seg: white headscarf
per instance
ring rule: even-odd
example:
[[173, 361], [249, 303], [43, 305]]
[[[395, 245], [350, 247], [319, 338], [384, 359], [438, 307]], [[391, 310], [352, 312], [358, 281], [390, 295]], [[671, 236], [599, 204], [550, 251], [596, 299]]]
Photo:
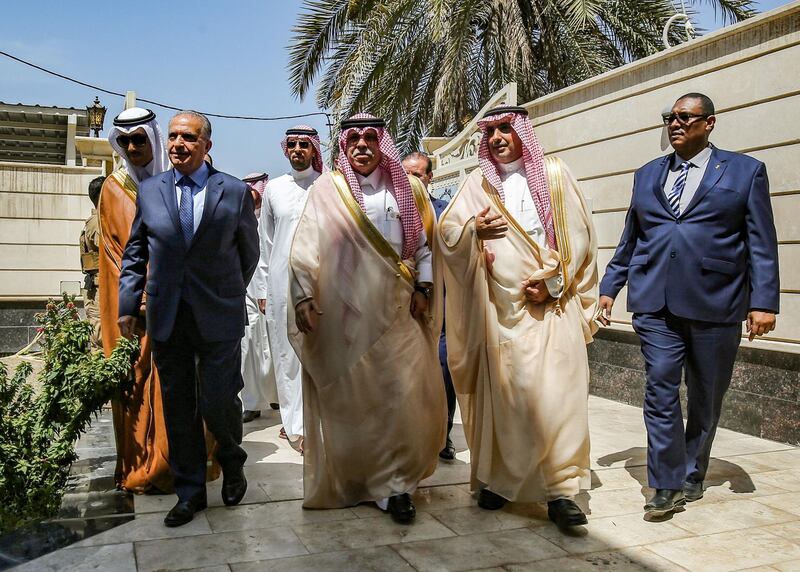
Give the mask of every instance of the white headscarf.
[[[121, 157], [125, 164], [127, 172], [137, 185], [143, 180], [168, 170], [170, 166], [161, 130], [153, 112], [142, 108], [134, 107], [123, 111], [114, 120], [114, 124], [108, 134], [108, 139], [114, 151]], [[153, 160], [144, 167], [137, 167], [130, 163], [127, 156], [126, 150], [120, 147], [116, 140], [119, 135], [128, 135], [140, 128], [144, 130], [151, 144], [153, 152]]]

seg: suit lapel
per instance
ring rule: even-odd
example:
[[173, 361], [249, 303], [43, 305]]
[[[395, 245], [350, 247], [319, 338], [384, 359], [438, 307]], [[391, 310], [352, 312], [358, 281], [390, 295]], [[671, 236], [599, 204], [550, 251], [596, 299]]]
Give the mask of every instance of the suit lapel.
[[168, 170], [162, 177], [162, 183], [159, 187], [168, 212], [177, 233], [183, 238], [183, 234], [180, 225], [178, 209], [176, 188], [174, 180], [174, 174], [173, 170]]
[[223, 192], [223, 178], [218, 175], [216, 171], [211, 171], [206, 186], [206, 193], [202, 218], [196, 232], [194, 234], [190, 247], [196, 243], [207, 228], [221, 199]]
[[722, 176], [726, 167], [726, 159], [720, 158], [716, 148], [712, 148], [712, 153], [706, 168], [704, 175], [698, 188], [690, 202], [681, 214], [681, 218], [688, 214], [692, 210], [694, 209], [703, 198], [716, 184]]
[[659, 175], [655, 182], [654, 186], [652, 190], [656, 198], [662, 205], [668, 214], [674, 217], [674, 213], [668, 202], [664, 191], [664, 187], [673, 155], [672, 154], [664, 157], [660, 165]]

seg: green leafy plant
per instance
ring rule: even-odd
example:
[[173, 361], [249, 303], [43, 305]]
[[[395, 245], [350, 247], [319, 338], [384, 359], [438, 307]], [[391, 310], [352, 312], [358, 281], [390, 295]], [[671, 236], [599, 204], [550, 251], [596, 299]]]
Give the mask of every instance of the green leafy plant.
[[90, 346], [91, 324], [80, 319], [72, 297], [65, 295], [60, 302], [49, 301], [44, 313], [37, 315], [44, 366], [36, 385], [28, 379], [32, 372], [31, 363], [23, 362], [10, 377], [7, 367], [0, 362], [0, 534], [33, 520], [54, 516], [58, 511], [66, 487], [71, 465], [76, 458], [75, 443], [105, 403], [125, 389], [129, 383], [132, 361], [138, 354], [138, 342], [121, 339], [108, 359], [100, 352], [92, 352]]

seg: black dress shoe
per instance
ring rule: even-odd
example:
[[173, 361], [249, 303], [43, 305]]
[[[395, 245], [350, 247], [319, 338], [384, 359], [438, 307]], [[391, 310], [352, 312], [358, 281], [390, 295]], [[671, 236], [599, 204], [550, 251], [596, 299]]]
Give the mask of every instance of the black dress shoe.
[[280, 407], [278, 403], [270, 403], [269, 405], [272, 410], [279, 410]]
[[446, 460], [451, 460], [455, 459], [456, 451], [455, 447], [450, 437], [448, 436], [444, 447], [439, 453], [439, 458]]
[[231, 506], [239, 504], [246, 492], [247, 488], [247, 484], [242, 465], [236, 468], [223, 469], [222, 499], [226, 506]]
[[261, 411], [245, 410], [242, 416], [242, 422], [247, 423], [252, 421], [261, 416]]
[[480, 490], [478, 501], [478, 506], [486, 510], [497, 510], [502, 508], [508, 501], [503, 497], [491, 491], [487, 488], [485, 488]]
[[392, 519], [401, 524], [410, 524], [414, 519], [416, 514], [416, 510], [409, 494], [404, 492], [403, 494], [391, 496], [388, 501], [387, 510], [391, 513]]
[[686, 502], [683, 490], [661, 489], [657, 489], [655, 494], [644, 507], [645, 513], [657, 517], [664, 516], [677, 510], [684, 506]]
[[702, 481], [697, 483], [686, 481], [683, 486], [683, 491], [686, 501], [693, 502], [701, 499], [704, 495], [704, 489]]
[[207, 498], [204, 492], [187, 501], [180, 501], [169, 511], [164, 520], [165, 527], [177, 527], [188, 523], [193, 520], [194, 513], [207, 508]]
[[559, 529], [565, 529], [576, 526], [586, 525], [588, 521], [584, 513], [572, 499], [561, 498], [552, 501], [548, 501], [548, 518], [555, 523]]

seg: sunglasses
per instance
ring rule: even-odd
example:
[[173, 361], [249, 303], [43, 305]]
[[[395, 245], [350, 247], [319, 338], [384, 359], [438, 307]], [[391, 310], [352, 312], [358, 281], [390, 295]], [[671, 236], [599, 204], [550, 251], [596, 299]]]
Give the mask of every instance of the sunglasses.
[[121, 148], [127, 148], [131, 142], [134, 146], [139, 147], [143, 146], [148, 142], [148, 137], [144, 134], [134, 134], [132, 135], [119, 135], [116, 139], [116, 141]]
[[300, 149], [308, 149], [310, 146], [310, 142], [306, 141], [287, 141], [286, 146], [287, 144], [287, 148], [292, 149], [296, 146], [299, 146]]
[[693, 119], [700, 118], [706, 119], [710, 116], [706, 114], [693, 114], [686, 112], [677, 113], [663, 114], [662, 117], [663, 123], [666, 125], [672, 124], [671, 123], [676, 120], [683, 125], [687, 125], [692, 122]]

